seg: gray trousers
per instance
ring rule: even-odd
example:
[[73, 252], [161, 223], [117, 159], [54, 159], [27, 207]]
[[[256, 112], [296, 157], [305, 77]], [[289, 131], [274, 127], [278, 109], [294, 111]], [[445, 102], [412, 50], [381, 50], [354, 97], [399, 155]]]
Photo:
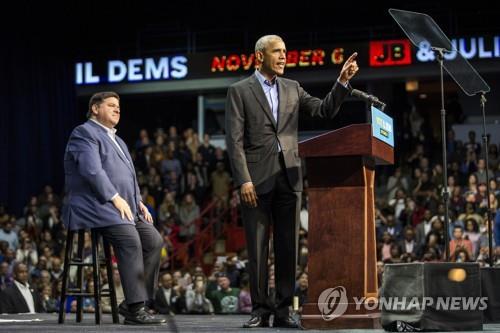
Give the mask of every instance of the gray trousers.
[[158, 283], [159, 265], [163, 240], [153, 224], [137, 221], [135, 225], [127, 224], [114, 225], [96, 229], [105, 238], [106, 238], [113, 247], [115, 255], [118, 261], [118, 268], [120, 275], [126, 303], [131, 304], [150, 300], [154, 300], [155, 288]]

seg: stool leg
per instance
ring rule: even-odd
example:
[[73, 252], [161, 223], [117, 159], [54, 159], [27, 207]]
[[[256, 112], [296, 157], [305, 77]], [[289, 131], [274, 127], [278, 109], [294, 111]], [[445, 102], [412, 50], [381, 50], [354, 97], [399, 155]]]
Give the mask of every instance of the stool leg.
[[[78, 230], [77, 260], [82, 263], [84, 260], [83, 255], [83, 251], [85, 239], [85, 229]], [[76, 316], [76, 322], [81, 322], [83, 317], [83, 296], [76, 296], [77, 305]], [[84, 293], [85, 289], [83, 285], [83, 268], [79, 265], [77, 268], [77, 291], [80, 293]]]
[[108, 281], [110, 297], [111, 309], [112, 313], [113, 323], [118, 324], [119, 320], [117, 302], [116, 293], [113, 276], [113, 270], [111, 258], [111, 246], [107, 240], [103, 236], [103, 244], [105, 255], [106, 268], [107, 272]]
[[92, 243], [92, 249], [93, 271], [94, 288], [95, 310], [95, 321], [98, 326], [101, 322], [101, 316], [100, 295], [100, 290], [101, 286], [100, 281], [100, 269], [98, 253], [99, 245], [99, 240], [97, 236], [97, 232], [93, 230], [91, 231]]
[[63, 269], [62, 282], [62, 286], [59, 307], [59, 316], [58, 320], [59, 324], [63, 324], [65, 320], [65, 305], [66, 301], [67, 283], [69, 272], [69, 265], [71, 258], [73, 242], [74, 231], [68, 230], [67, 235], [66, 241], [65, 256]]

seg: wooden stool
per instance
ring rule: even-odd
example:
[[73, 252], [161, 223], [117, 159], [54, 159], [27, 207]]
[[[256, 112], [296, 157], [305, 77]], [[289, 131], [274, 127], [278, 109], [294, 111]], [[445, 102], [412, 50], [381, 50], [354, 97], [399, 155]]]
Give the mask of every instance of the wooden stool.
[[[66, 300], [67, 296], [73, 296], [77, 299], [76, 322], [81, 322], [83, 315], [83, 297], [93, 297], [95, 302], [95, 320], [96, 324], [101, 324], [101, 305], [100, 301], [102, 296], [106, 297], [110, 297], [112, 313], [113, 323], [119, 323], [118, 308], [113, 279], [113, 275], [111, 259], [111, 246], [103, 237], [104, 258], [99, 258], [99, 235], [96, 230], [91, 229], [92, 262], [85, 263], [83, 254], [85, 229], [80, 230], [68, 230], [66, 243], [62, 285], [59, 314], [59, 325], [65, 322], [65, 316]], [[94, 293], [90, 293], [86, 291], [83, 285], [83, 267], [91, 266], [93, 270]], [[101, 291], [100, 269], [100, 265], [106, 265], [109, 289]], [[77, 282], [75, 288], [68, 288], [69, 271], [71, 266], [77, 266]], [[73, 258], [73, 240], [75, 233], [78, 233], [77, 250], [76, 256]]]

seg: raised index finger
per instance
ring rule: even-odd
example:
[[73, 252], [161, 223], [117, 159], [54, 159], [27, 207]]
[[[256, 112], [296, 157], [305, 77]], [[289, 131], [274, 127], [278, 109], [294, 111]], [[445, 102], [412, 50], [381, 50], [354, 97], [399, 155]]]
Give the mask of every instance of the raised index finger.
[[354, 61], [357, 57], [358, 53], [356, 52], [355, 52], [347, 59], [346, 63], [350, 63]]

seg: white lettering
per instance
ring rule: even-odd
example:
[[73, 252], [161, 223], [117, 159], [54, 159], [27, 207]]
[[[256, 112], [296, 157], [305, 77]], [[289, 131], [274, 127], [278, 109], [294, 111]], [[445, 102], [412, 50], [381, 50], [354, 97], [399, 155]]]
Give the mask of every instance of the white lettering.
[[380, 307], [379, 305], [379, 310], [385, 310], [392, 311], [397, 309], [393, 309], [392, 305], [392, 297], [384, 298], [386, 297], [381, 297], [379, 301]]
[[99, 76], [95, 75], [93, 75], [93, 66], [91, 62], [87, 62], [86, 64], [85, 62], [85, 83], [89, 84], [93, 84], [101, 82]]
[[405, 309], [403, 310], [407, 311], [413, 309], [419, 309], [419, 301], [417, 297], [412, 297], [409, 303]]
[[395, 297], [393, 305], [393, 309], [398, 310], [404, 310], [406, 301], [406, 297], [402, 297], [401, 301], [398, 302], [399, 298], [400, 297]]
[[353, 297], [353, 299], [356, 305], [356, 310], [360, 310], [361, 308], [361, 304], [363, 304], [365, 299], [365, 297], [357, 298], [359, 297]]
[[446, 310], [449, 308], [449, 304], [450, 298], [446, 298], [440, 297], [437, 299], [436, 306], [436, 310]]
[[475, 56], [476, 56], [477, 51], [476, 46], [476, 38], [471, 38], [470, 41], [470, 50], [467, 50], [465, 38], [460, 38], [459, 41], [459, 51], [462, 55], [463, 57], [467, 59], [471, 59]]
[[[500, 58], [500, 36], [495, 36], [493, 37], [486, 37], [460, 38], [451, 40], [452, 47], [452, 51], [444, 54], [445, 60], [454, 60], [457, 56], [457, 50], [466, 59], [472, 59], [477, 58], [481, 59]], [[420, 62], [426, 62], [435, 60], [434, 51], [432, 51], [430, 43], [424, 40], [419, 45], [416, 55], [417, 60]]]
[[491, 58], [492, 56], [492, 51], [487, 51], [485, 50], [484, 39], [485, 38], [482, 37], [478, 38], [479, 58]]
[[424, 297], [422, 304], [422, 308], [419, 310], [425, 310], [427, 307], [432, 306], [433, 302], [433, 298], [431, 297]]
[[179, 79], [183, 78], [187, 75], [188, 71], [187, 62], [187, 58], [183, 56], [176, 56], [171, 59], [171, 67], [172, 69], [171, 74], [172, 78]]
[[477, 306], [478, 308], [478, 303], [480, 300], [480, 298], [474, 297], [464, 297], [463, 304], [462, 303], [463, 309], [464, 310], [476, 310]]
[[141, 72], [141, 68], [143, 61], [142, 59], [131, 59], [129, 60], [128, 61], [128, 80], [131, 81], [138, 81], [143, 80], [143, 76]]
[[460, 310], [460, 304], [461, 298], [459, 297], [452, 297], [451, 306], [449, 309], [450, 310], [457, 311], [455, 310]]
[[75, 77], [76, 75], [76, 84], [82, 84], [83, 82], [83, 64], [81, 63], [77, 63], [76, 66], [75, 71], [76, 69]]
[[368, 310], [374, 310], [378, 308], [378, 299], [375, 297], [367, 297], [365, 301], [365, 309]]
[[108, 64], [108, 82], [119, 82], [123, 80], [126, 76], [127, 72], [127, 68], [124, 62], [117, 60], [113, 61], [109, 61]]
[[156, 79], [154, 80], [163, 79], [169, 79], [169, 70], [168, 57], [162, 57], [158, 62], [158, 64], [156, 64], [153, 58], [145, 58], [145, 79], [147, 80]]
[[483, 311], [487, 309], [488, 305], [488, 297], [481, 297], [480, 300], [481, 305], [480, 305], [478, 310], [479, 310]]

